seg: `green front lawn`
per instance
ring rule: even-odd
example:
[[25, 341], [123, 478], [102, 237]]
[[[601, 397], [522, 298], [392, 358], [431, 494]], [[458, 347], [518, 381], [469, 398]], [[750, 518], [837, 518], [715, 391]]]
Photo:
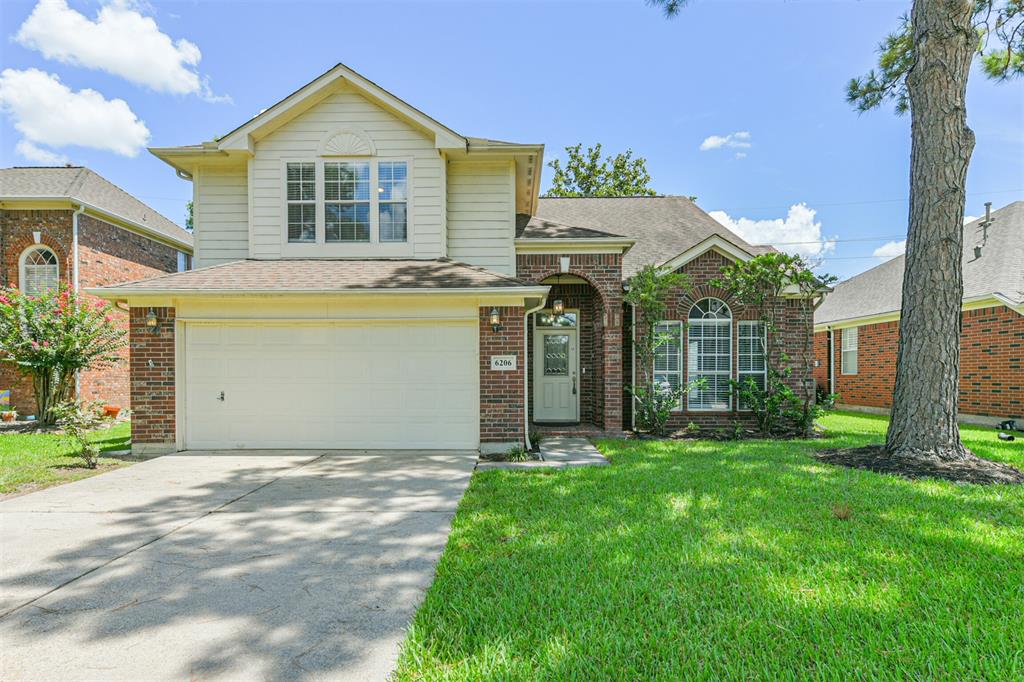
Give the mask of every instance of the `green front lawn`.
[[[23, 492], [83, 478], [131, 463], [120, 459], [102, 456], [97, 469], [88, 469], [82, 466], [82, 460], [74, 455], [77, 450], [63, 437], [50, 433], [0, 433], [0, 494]], [[101, 452], [130, 448], [130, 422], [124, 421], [111, 427], [95, 431], [92, 435], [94, 441], [100, 443]]]
[[[818, 463], [808, 455], [817, 448], [877, 443], [884, 437], [884, 418], [838, 413], [824, 418], [831, 437], [811, 442], [605, 441], [598, 444], [614, 466], [563, 471], [491, 471], [476, 474], [460, 507], [435, 580], [413, 622], [398, 666], [399, 679], [752, 679], [763, 678], [884, 679], [1021, 679], [1024, 674], [1024, 487], [958, 485], [939, 481], [913, 481]], [[1001, 444], [990, 429], [966, 427], [963, 438], [977, 454], [1024, 467], [1024, 439]]]

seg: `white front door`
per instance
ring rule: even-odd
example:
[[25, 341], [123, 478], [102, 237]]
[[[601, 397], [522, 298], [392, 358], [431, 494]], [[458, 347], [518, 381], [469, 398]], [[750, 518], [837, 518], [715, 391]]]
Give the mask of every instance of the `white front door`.
[[577, 333], [576, 329], [538, 327], [534, 334], [534, 422], [575, 422], [579, 420], [578, 355]]

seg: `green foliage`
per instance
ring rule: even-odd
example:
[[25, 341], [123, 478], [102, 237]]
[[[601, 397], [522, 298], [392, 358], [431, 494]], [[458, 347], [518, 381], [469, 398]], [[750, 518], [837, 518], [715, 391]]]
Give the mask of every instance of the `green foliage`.
[[[34, 490], [56, 484], [79, 479], [95, 474], [100, 469], [88, 469], [80, 466], [77, 442], [72, 443], [64, 436], [53, 431], [37, 430], [3, 433], [0, 437], [0, 495], [25, 490]], [[130, 421], [111, 422], [111, 426], [91, 432], [88, 438], [98, 446], [101, 453], [100, 464], [104, 470], [128, 465], [128, 460], [101, 456], [114, 450], [123, 450], [130, 447]]]
[[185, 229], [191, 232], [194, 230], [194, 202], [191, 200], [186, 203], [186, 208]]
[[534, 460], [534, 456], [521, 445], [516, 445], [509, 450], [505, 455], [505, 461], [512, 462], [524, 462]]
[[101, 403], [97, 402], [89, 404], [78, 400], [62, 403], [54, 407], [52, 412], [56, 419], [57, 425], [62, 429], [64, 437], [70, 441], [73, 446], [77, 447], [77, 453], [82, 459], [86, 468], [95, 469], [97, 465], [100, 451], [99, 447], [90, 437], [90, 433], [96, 429], [103, 421], [100, 415]]
[[64, 286], [39, 297], [26, 296], [16, 289], [0, 288], [0, 361], [15, 364], [19, 370], [32, 377], [40, 424], [51, 425], [55, 421], [54, 407], [71, 399], [76, 372], [105, 367], [121, 359], [118, 353], [124, 345], [126, 332], [113, 320], [111, 307], [104, 302], [89, 303]]
[[666, 297], [676, 289], [690, 289], [690, 281], [685, 275], [675, 272], [662, 272], [655, 266], [647, 265], [630, 278], [624, 300], [635, 307], [637, 316], [634, 345], [637, 368], [637, 376], [642, 378], [640, 383], [627, 386], [627, 391], [633, 396], [638, 427], [659, 436], [664, 435], [671, 410], [678, 406], [683, 395], [697, 387], [697, 383], [675, 387], [666, 383], [648, 384], [646, 378], [653, 377], [653, 359], [657, 349], [669, 340], [668, 335], [656, 333], [656, 324], [665, 318], [667, 308]]
[[[1019, 0], [975, 0], [974, 27], [978, 34], [977, 52], [982, 69], [989, 78], [1000, 81], [1007, 80], [1024, 75], [1024, 4]], [[910, 17], [904, 14], [896, 31], [886, 36], [878, 47], [878, 66], [861, 77], [851, 79], [847, 87], [847, 101], [862, 112], [877, 108], [887, 101], [894, 101], [896, 112], [904, 115], [909, 109], [909, 100], [906, 85], [906, 78], [914, 64], [913, 34]]]
[[653, 196], [657, 193], [648, 186], [651, 178], [646, 169], [646, 160], [641, 156], [633, 159], [631, 150], [601, 159], [602, 144], [598, 143], [595, 147], [588, 147], [584, 153], [581, 144], [566, 147], [568, 159], [564, 168], [557, 158], [547, 164], [554, 172], [552, 186], [545, 195], [555, 197], [606, 197], [629, 196]]
[[[778, 435], [791, 429], [801, 434], [810, 434], [819, 411], [815, 406], [813, 381], [808, 373], [813, 359], [813, 316], [807, 315], [801, 335], [802, 343], [796, 348], [784, 349], [782, 335], [777, 333], [779, 315], [784, 308], [778, 304], [782, 295], [789, 294], [810, 300], [838, 279], [828, 274], [814, 274], [800, 256], [768, 251], [745, 262], [734, 262], [722, 269], [722, 277], [712, 281], [712, 285], [726, 290], [732, 299], [744, 306], [757, 311], [769, 342], [763, 349], [766, 371], [765, 387], [759, 387], [753, 382], [731, 382], [742, 404], [751, 409], [763, 434]], [[801, 394], [792, 388], [792, 370], [789, 352], [798, 352], [801, 365], [809, 370], [803, 379], [804, 389]]]

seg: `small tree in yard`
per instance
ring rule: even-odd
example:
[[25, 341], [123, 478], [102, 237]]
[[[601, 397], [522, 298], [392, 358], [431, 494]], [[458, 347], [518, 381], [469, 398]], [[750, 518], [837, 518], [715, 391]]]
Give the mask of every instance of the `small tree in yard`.
[[655, 435], [664, 435], [671, 411], [680, 401], [683, 395], [696, 387], [695, 383], [673, 387], [666, 382], [657, 383], [653, 382], [654, 370], [654, 359], [657, 349], [670, 340], [669, 335], [657, 333], [657, 323], [664, 318], [667, 309], [666, 298], [673, 289], [690, 286], [688, 278], [680, 273], [663, 273], [655, 266], [647, 265], [631, 278], [624, 299], [635, 307], [637, 315], [634, 346], [638, 377], [651, 377], [650, 384], [643, 380], [627, 388], [633, 399], [639, 426]]
[[0, 289], [0, 361], [13, 363], [32, 379], [39, 421], [43, 425], [52, 425], [56, 422], [55, 407], [71, 400], [77, 372], [106, 367], [119, 360], [118, 351], [124, 346], [126, 332], [118, 326], [111, 315], [111, 307], [104, 302], [89, 303], [67, 288], [62, 287], [38, 297], [27, 296], [15, 289]]
[[57, 424], [63, 431], [65, 437], [72, 446], [77, 446], [79, 455], [83, 460], [86, 467], [90, 469], [96, 468], [100, 454], [99, 447], [89, 439], [89, 433], [97, 428], [102, 421], [99, 403], [87, 404], [81, 401], [74, 400], [63, 403], [54, 407], [53, 412]]
[[[814, 275], [800, 256], [770, 252], [753, 257], [750, 261], [733, 263], [723, 268], [722, 278], [711, 283], [728, 291], [731, 297], [742, 305], [756, 310], [770, 345], [762, 346], [766, 372], [765, 386], [761, 387], [751, 378], [743, 384], [732, 382], [742, 401], [754, 413], [760, 429], [771, 436], [782, 427], [784, 417], [800, 435], [810, 435], [819, 412], [816, 406], [814, 382], [809, 375], [802, 378], [799, 392], [795, 391], [786, 381], [792, 374], [784, 338], [780, 332], [779, 317], [785, 306], [784, 296], [789, 294], [808, 300], [837, 280], [833, 275]], [[800, 367], [808, 369], [813, 361], [813, 315], [801, 315], [802, 327], [798, 330], [801, 341], [796, 350]]]

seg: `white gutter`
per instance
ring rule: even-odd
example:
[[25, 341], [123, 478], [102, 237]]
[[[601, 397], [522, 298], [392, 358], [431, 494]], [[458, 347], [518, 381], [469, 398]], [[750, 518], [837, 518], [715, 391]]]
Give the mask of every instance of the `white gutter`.
[[80, 290], [79, 279], [79, 216], [82, 215], [85, 209], [83, 204], [73, 211], [72, 232], [72, 271], [73, 289], [76, 293]]
[[550, 286], [519, 286], [511, 287], [447, 288], [349, 288], [327, 289], [201, 289], [193, 290], [171, 289], [142, 289], [111, 287], [86, 289], [86, 293], [110, 300], [122, 300], [128, 297], [150, 297], [157, 296], [180, 297], [203, 297], [268, 296], [272, 297], [295, 296], [348, 296], [371, 295], [421, 295], [444, 296], [490, 295], [505, 294], [515, 296], [537, 296], [546, 297], [550, 290]]
[[543, 309], [546, 305], [546, 294], [537, 306], [524, 312], [524, 335], [523, 342], [524, 358], [523, 365], [524, 387], [524, 432], [526, 447], [528, 451], [532, 449], [529, 433], [529, 388], [531, 384], [529, 373], [529, 351], [528, 347], [529, 339], [529, 326], [528, 321], [531, 314]]

